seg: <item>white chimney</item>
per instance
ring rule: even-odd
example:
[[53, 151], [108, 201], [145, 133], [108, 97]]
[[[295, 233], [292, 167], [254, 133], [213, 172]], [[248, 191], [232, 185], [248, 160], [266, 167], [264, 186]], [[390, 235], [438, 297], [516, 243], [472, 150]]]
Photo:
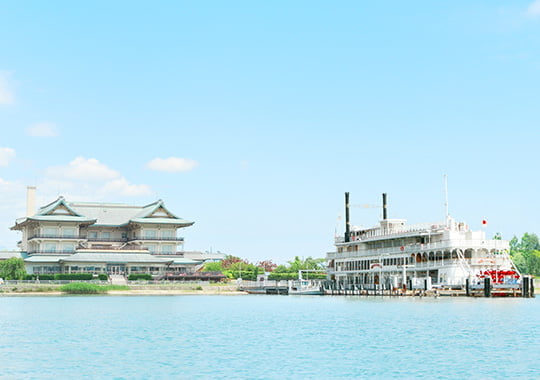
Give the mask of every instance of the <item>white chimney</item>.
[[34, 215], [36, 211], [36, 207], [35, 203], [36, 203], [35, 197], [36, 191], [36, 187], [34, 186], [28, 186], [27, 189], [27, 209], [26, 216], [29, 217]]

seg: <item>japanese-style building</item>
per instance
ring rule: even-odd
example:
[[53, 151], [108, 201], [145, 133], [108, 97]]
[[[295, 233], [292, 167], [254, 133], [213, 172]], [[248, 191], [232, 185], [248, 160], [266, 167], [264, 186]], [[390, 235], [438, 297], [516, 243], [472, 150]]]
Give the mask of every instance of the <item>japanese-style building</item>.
[[219, 260], [223, 258], [223, 253], [212, 254], [201, 252], [187, 252], [183, 250], [184, 238], [177, 235], [179, 231], [194, 224], [175, 215], [167, 209], [162, 199], [144, 206], [137, 206], [124, 204], [69, 202], [62, 197], [40, 208], [36, 213], [32, 213], [34, 188], [29, 188], [27, 217], [18, 219], [11, 229], [20, 231], [22, 235], [19, 246], [29, 274], [78, 273], [113, 274], [149, 273], [155, 275], [192, 273], [202, 266], [205, 261]]

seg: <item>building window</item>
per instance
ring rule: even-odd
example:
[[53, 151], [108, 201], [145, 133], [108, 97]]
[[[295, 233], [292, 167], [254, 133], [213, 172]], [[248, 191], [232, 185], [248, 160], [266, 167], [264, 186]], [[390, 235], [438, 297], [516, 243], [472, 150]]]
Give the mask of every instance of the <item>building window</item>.
[[173, 237], [173, 231], [171, 230], [162, 230], [161, 233], [161, 237], [165, 239], [169, 239]]
[[172, 254], [173, 252], [173, 246], [171, 245], [166, 245], [162, 246], [162, 253], [167, 254]]
[[146, 247], [150, 253], [155, 253], [156, 251], [156, 246], [154, 245], [149, 245]]
[[58, 234], [58, 229], [56, 228], [50, 227], [46, 227], [48, 228], [44, 228], [44, 234], [47, 236], [57, 236]]
[[74, 237], [75, 235], [75, 229], [73, 228], [64, 228], [63, 231], [63, 236], [66, 237]]
[[102, 238], [105, 239], [110, 239], [111, 237], [111, 233], [109, 232], [102, 232], [101, 235]]
[[63, 244], [62, 247], [62, 251], [65, 252], [72, 252], [76, 249], [75, 248], [74, 244]]
[[93, 239], [97, 238], [97, 232], [95, 231], [89, 231], [88, 233], [88, 237], [89, 239]]
[[155, 239], [157, 234], [156, 235], [156, 230], [145, 230], [144, 233], [144, 237], [148, 239]]
[[57, 248], [57, 245], [54, 243], [46, 243], [44, 246], [44, 250], [47, 252], [56, 252]]

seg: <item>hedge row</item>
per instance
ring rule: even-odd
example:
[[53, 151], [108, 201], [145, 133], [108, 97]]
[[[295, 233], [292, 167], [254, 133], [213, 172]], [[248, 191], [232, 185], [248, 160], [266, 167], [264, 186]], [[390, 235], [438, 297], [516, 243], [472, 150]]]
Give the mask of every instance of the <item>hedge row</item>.
[[[36, 279], [43, 280], [94, 280], [94, 275], [90, 273], [73, 273], [71, 274], [30, 274], [25, 276], [24, 280], [38, 280]], [[108, 279], [108, 276], [105, 274], [100, 274], [96, 277], [100, 280], [104, 281]]]
[[[298, 273], [279, 273], [273, 272], [269, 274], [268, 279], [271, 280], [294, 280], [298, 279]], [[307, 274], [305, 273], [302, 275], [304, 279], [325, 279], [327, 278], [326, 274], [322, 273], [311, 273]]]
[[152, 275], [143, 273], [133, 273], [128, 276], [128, 280], [132, 281], [139, 280], [152, 280]]

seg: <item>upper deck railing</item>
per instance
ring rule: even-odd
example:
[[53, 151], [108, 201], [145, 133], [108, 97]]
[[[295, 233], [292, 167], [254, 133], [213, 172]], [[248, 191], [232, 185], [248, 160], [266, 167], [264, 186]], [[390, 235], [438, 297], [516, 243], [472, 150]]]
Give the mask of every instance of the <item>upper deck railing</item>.
[[[351, 241], [367, 241], [379, 239], [384, 237], [393, 238], [400, 235], [409, 235], [419, 233], [436, 233], [441, 232], [448, 227], [445, 222], [434, 222], [432, 223], [424, 223], [400, 226], [393, 225], [390, 227], [384, 228], [380, 226], [370, 229], [360, 230], [364, 232], [359, 236], [355, 236], [351, 238]], [[338, 236], [334, 238], [336, 243], [344, 243], [344, 236]], [[353, 233], [358, 231], [352, 231]]]
[[360, 257], [382, 255], [409, 254], [421, 252], [426, 252], [438, 250], [452, 250], [458, 248], [463, 250], [468, 249], [472, 249], [503, 250], [508, 249], [508, 242], [501, 240], [479, 240], [453, 239], [439, 242], [422, 244], [414, 244], [395, 247], [391, 247], [367, 249], [361, 249], [357, 251], [333, 252], [327, 252], [327, 259], [334, 259]]

